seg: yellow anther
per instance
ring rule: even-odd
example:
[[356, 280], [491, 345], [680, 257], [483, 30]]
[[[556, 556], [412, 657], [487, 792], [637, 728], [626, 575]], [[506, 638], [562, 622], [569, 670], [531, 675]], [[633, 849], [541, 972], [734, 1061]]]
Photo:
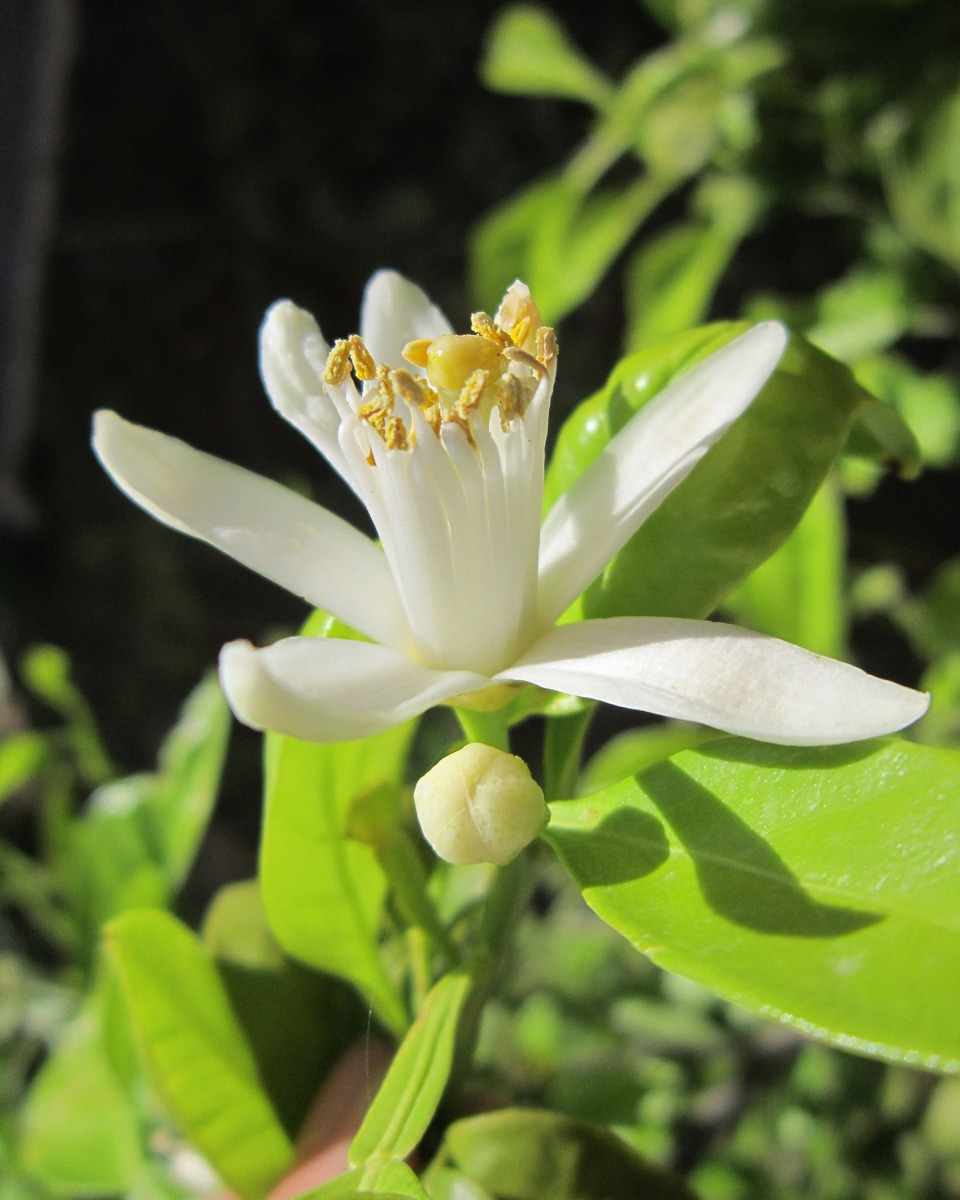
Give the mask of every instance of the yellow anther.
[[536, 332], [536, 359], [547, 368], [558, 355], [558, 347], [555, 333], [551, 327], [541, 326]]
[[464, 415], [479, 408], [487, 390], [489, 379], [489, 371], [480, 369], [473, 372], [462, 388], [457, 403], [457, 409]]
[[433, 397], [424, 383], [419, 379], [403, 369], [393, 369], [389, 374], [392, 388], [407, 404], [413, 407], [421, 407], [430, 403]]
[[438, 401], [422, 407], [421, 411], [424, 417], [437, 437], [439, 437], [443, 418], [442, 410]]
[[388, 403], [392, 406], [396, 398], [391, 369], [384, 364], [377, 365], [376, 378], [380, 393], [383, 399], [384, 403]]
[[431, 383], [441, 392], [459, 393], [469, 378], [478, 370], [485, 370], [498, 375], [501, 369], [500, 364], [501, 347], [498, 343], [483, 337], [448, 334], [434, 340], [428, 349], [427, 375]]
[[433, 339], [423, 338], [409, 341], [401, 351], [402, 357], [413, 365], [424, 368], [428, 365], [428, 352]]
[[350, 346], [347, 340], [336, 340], [327, 358], [322, 377], [325, 382], [334, 386], [339, 386], [345, 381], [350, 372]]
[[471, 315], [471, 327], [474, 333], [504, 348], [513, 344], [513, 338], [485, 312], [478, 312]]
[[498, 404], [502, 426], [505, 430], [511, 419], [516, 416], [522, 416], [525, 411], [530, 399], [530, 387], [513, 374], [506, 374], [499, 380], [498, 393]]
[[384, 440], [388, 450], [407, 450], [409, 446], [407, 431], [403, 420], [398, 416], [393, 416], [387, 421], [384, 435]]
[[358, 334], [354, 334], [348, 339], [349, 355], [357, 378], [362, 381], [375, 379], [376, 374], [376, 366], [373, 358]]

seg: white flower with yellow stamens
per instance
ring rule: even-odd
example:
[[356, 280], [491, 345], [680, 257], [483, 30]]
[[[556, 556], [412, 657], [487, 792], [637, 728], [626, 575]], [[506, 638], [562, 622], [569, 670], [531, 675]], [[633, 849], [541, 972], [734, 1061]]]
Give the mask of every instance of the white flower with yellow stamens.
[[309, 438], [367, 507], [381, 544], [293, 491], [107, 412], [97, 413], [93, 446], [106, 469], [127, 494], [160, 521], [208, 542], [362, 632], [370, 641], [291, 637], [261, 650], [244, 641], [229, 643], [221, 653], [221, 682], [236, 715], [249, 725], [319, 742], [370, 735], [446, 701], [492, 708], [524, 683], [708, 725], [751, 738], [789, 744], [832, 744], [893, 732], [915, 720], [926, 709], [926, 696], [780, 641], [720, 623], [661, 617], [622, 617], [556, 625], [558, 618], [756, 395], [780, 358], [787, 337], [780, 324], [762, 323], [683, 374], [632, 419], [541, 521], [547, 417], [557, 362], [556, 342], [522, 283], [512, 285], [495, 317], [474, 316], [474, 333], [457, 336], [420, 289], [393, 272], [374, 275], [364, 296], [360, 333], [329, 348], [312, 317], [286, 300], [270, 308], [261, 331], [261, 372], [274, 408]]

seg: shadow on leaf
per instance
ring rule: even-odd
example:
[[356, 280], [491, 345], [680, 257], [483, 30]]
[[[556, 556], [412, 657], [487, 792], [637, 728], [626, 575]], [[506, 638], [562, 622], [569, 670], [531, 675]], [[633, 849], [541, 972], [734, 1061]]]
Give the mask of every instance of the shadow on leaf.
[[554, 844], [581, 888], [609, 886], [639, 879], [657, 869], [669, 856], [669, 844], [663, 825], [653, 816], [630, 807], [622, 807], [612, 811], [593, 827], [579, 831], [564, 829], [561, 836], [552, 839], [548, 826], [547, 836]]
[[643, 787], [692, 859], [702, 893], [710, 907], [725, 919], [762, 933], [801, 937], [835, 937], [850, 933], [880, 921], [883, 915], [825, 904], [811, 898], [770, 844], [740, 819], [710, 791], [699, 784], [672, 763], [661, 763], [647, 770], [640, 779]]

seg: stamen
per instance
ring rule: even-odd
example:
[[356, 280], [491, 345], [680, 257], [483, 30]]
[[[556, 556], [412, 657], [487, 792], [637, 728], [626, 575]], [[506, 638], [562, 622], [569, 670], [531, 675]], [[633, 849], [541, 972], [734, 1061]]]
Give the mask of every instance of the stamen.
[[506, 374], [500, 378], [498, 389], [498, 405], [500, 413], [501, 428], [506, 431], [512, 418], [518, 416], [522, 417], [530, 401], [532, 392], [530, 387], [525, 385], [516, 375]]
[[479, 408], [487, 388], [489, 380], [489, 372], [479, 368], [468, 378], [460, 393], [456, 407], [464, 415]]
[[357, 378], [362, 381], [373, 380], [376, 375], [376, 367], [372, 356], [364, 344], [359, 335], [355, 334], [348, 339], [350, 359]]
[[478, 312], [471, 315], [471, 327], [474, 333], [496, 344], [502, 348], [512, 346], [514, 342], [510, 334], [500, 326], [486, 312]]
[[402, 419], [398, 416], [393, 416], [387, 421], [385, 432], [382, 436], [388, 450], [409, 450], [409, 442], [406, 428]]
[[325, 383], [335, 386], [339, 386], [346, 380], [350, 373], [350, 346], [348, 341], [340, 339], [335, 342], [327, 358], [322, 377]]
[[541, 326], [536, 332], [536, 357], [539, 363], [548, 368], [558, 355], [558, 345], [554, 331], [551, 327]]

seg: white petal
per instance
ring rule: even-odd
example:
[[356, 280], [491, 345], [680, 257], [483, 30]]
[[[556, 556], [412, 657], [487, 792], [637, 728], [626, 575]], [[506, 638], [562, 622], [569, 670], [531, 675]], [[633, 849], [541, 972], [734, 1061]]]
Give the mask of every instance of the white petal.
[[433, 339], [451, 332], [452, 328], [445, 317], [420, 288], [396, 272], [382, 269], [372, 276], [366, 287], [361, 308], [361, 336], [376, 362], [397, 368], [413, 369], [402, 357], [401, 350], [411, 340], [426, 338]]
[[760, 324], [681, 375], [648, 404], [609, 442], [599, 456], [549, 511], [541, 533], [539, 618], [548, 627], [595, 578], [644, 521], [752, 400], [774, 369], [786, 344], [787, 332], [776, 321]]
[[369, 643], [331, 639], [292, 637], [260, 650], [245, 642], [233, 642], [224, 647], [220, 658], [221, 681], [228, 700], [238, 719], [256, 729], [269, 729], [309, 741], [325, 742], [350, 740], [382, 731], [457, 695], [482, 687], [488, 680], [474, 673], [437, 671], [421, 666], [394, 649]]
[[826, 658], [773, 638], [728, 625], [674, 618], [614, 618], [567, 624], [549, 631], [500, 678], [525, 681], [547, 688], [675, 718], [692, 721], [762, 741], [796, 745], [825, 745], [849, 742], [894, 732], [917, 720], [927, 708], [928, 696], [870, 675], [850, 665]]
[[265, 316], [260, 332], [260, 369], [265, 388], [275, 410], [308, 438], [344, 478], [351, 483], [338, 442], [340, 417], [321, 378], [329, 352], [329, 347], [312, 315], [287, 300], [281, 300], [271, 306]]
[[127, 422], [114, 413], [102, 410], [95, 415], [93, 446], [98, 457], [121, 490], [159, 521], [211, 544], [267, 578], [337, 616], [369, 636], [396, 646], [408, 643], [410, 635], [385, 556], [375, 544], [343, 520], [298, 494], [254, 473], [194, 449], [179, 440]]

